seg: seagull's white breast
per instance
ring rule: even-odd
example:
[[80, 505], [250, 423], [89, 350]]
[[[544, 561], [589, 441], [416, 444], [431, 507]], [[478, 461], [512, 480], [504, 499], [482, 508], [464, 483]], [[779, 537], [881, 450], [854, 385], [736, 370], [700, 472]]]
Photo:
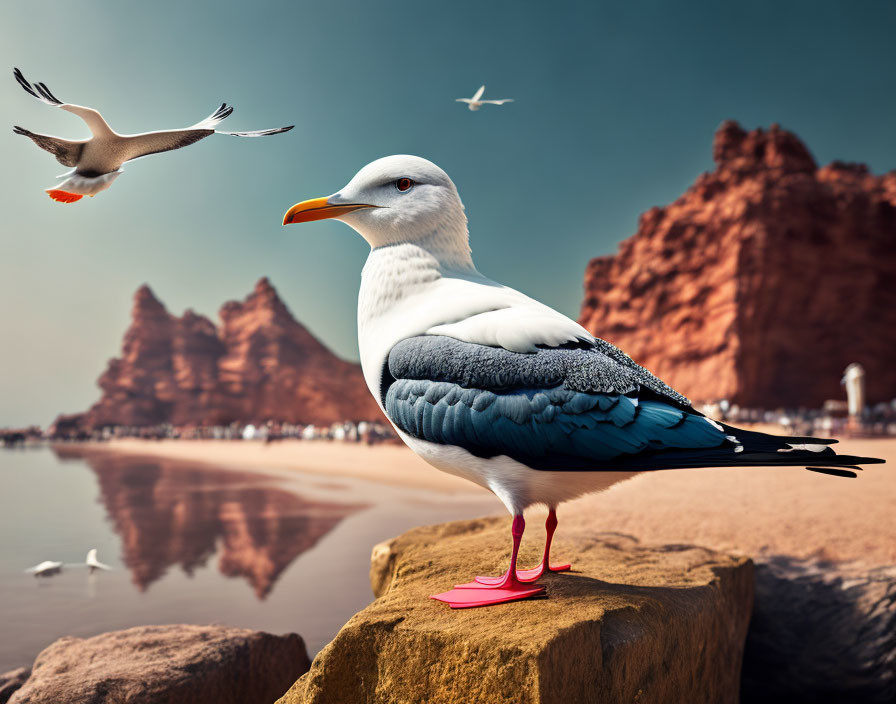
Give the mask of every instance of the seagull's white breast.
[[359, 344], [363, 372], [369, 388], [379, 404], [382, 371], [390, 350], [401, 340], [423, 334], [445, 335], [468, 342], [499, 347], [518, 352], [533, 352], [538, 344], [552, 346], [581, 339], [593, 339], [585, 329], [565, 316], [517, 291], [489, 280], [472, 268], [459, 271], [446, 269], [426, 250], [411, 243], [373, 249], [363, 270], [358, 309]]

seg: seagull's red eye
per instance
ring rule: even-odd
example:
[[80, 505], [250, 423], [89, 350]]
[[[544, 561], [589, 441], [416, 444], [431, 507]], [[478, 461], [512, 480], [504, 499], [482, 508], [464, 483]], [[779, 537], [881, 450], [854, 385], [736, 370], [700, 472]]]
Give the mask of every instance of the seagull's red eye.
[[401, 178], [396, 181], [395, 184], [396, 187], [399, 191], [404, 192], [410, 190], [413, 185], [413, 181], [408, 178]]

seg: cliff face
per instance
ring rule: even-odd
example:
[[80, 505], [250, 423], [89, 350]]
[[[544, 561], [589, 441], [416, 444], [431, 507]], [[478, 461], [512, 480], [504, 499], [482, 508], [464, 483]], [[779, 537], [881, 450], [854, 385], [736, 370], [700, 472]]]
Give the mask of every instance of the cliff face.
[[820, 406], [826, 399], [844, 396], [838, 380], [847, 364], [859, 361], [866, 370], [871, 403], [896, 397], [896, 365], [892, 365], [896, 329], [896, 171], [875, 177], [863, 166], [835, 162], [820, 169], [798, 137], [776, 126], [747, 132], [735, 122], [725, 122], [716, 133], [713, 148], [715, 171], [704, 174], [673, 204], [643, 213], [636, 234], [621, 244], [617, 255], [594, 258], [587, 267], [580, 323], [618, 346], [694, 401], [726, 399], [751, 407]]
[[244, 302], [227, 302], [220, 310], [222, 324], [219, 330], [209, 319], [188, 310], [182, 317], [172, 316], [145, 285], [135, 293], [131, 324], [125, 335], [120, 358], [112, 359], [98, 382], [104, 395], [77, 423], [84, 428], [120, 425], [146, 426], [167, 422], [177, 425], [275, 421], [324, 424], [346, 420], [378, 419], [381, 413], [366, 388], [358, 365], [337, 358], [296, 321], [268, 280], [263, 278]]

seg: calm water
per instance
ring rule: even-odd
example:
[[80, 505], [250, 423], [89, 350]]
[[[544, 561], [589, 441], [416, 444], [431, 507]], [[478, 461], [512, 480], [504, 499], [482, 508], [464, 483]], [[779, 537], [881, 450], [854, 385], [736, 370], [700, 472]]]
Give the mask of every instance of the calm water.
[[[63, 635], [87, 636], [141, 624], [182, 623], [223, 623], [280, 633], [296, 632], [303, 636], [312, 656], [331, 639], [346, 620], [372, 600], [368, 577], [371, 546], [415, 526], [502, 511], [494, 497], [457, 497], [337, 477], [292, 473], [261, 475], [180, 462], [68, 450], [0, 450], [0, 671], [30, 664], [36, 653]], [[84, 568], [66, 568], [58, 575], [40, 580], [22, 571], [43, 560], [82, 562], [89, 548], [97, 548], [100, 560], [114, 566], [114, 571], [89, 575]]]

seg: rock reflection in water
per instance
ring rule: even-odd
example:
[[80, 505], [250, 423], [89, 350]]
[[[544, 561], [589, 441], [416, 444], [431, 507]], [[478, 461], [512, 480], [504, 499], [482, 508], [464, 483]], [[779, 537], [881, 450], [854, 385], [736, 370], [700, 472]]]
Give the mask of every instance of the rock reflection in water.
[[75, 457], [84, 461], [97, 474], [103, 503], [113, 526], [122, 539], [123, 551], [122, 560], [131, 573], [134, 584], [142, 591], [165, 574], [169, 566], [178, 565], [189, 575], [220, 550], [218, 569], [227, 577], [245, 577], [259, 599], [264, 599], [287, 566], [300, 555], [311, 548], [344, 518], [365, 507], [358, 504], [343, 504], [307, 499], [271, 485], [275, 479], [245, 473], [215, 470], [164, 460], [71, 451], [61, 448], [55, 451], [60, 458]]

